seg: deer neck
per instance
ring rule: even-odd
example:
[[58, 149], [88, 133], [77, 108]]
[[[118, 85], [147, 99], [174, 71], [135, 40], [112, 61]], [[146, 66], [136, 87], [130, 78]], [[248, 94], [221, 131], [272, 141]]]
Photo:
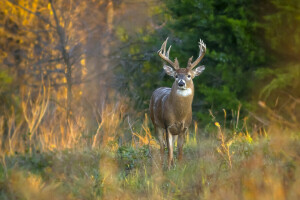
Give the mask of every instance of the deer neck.
[[186, 89], [185, 90], [179, 89], [176, 83], [174, 83], [171, 90], [171, 93], [168, 100], [169, 102], [173, 107], [174, 108], [180, 112], [178, 113], [185, 113], [185, 111], [188, 112], [190, 111], [193, 99], [194, 93], [194, 86], [192, 85]]

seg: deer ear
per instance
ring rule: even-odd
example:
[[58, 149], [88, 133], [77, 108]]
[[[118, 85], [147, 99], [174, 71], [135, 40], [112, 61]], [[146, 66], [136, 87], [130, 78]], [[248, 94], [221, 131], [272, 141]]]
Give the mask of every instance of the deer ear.
[[172, 67], [165, 65], [164, 64], [163, 68], [166, 73], [170, 76], [173, 76], [174, 77], [176, 72], [175, 71]]
[[197, 68], [193, 70], [193, 73], [194, 77], [199, 75], [204, 71], [205, 67], [206, 66], [201, 66], [197, 67]]

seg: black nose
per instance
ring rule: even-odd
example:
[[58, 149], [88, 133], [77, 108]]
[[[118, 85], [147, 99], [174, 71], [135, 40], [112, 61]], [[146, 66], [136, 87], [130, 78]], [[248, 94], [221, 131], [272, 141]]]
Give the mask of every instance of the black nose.
[[186, 84], [182, 81], [179, 81], [178, 84], [180, 87], [184, 86]]

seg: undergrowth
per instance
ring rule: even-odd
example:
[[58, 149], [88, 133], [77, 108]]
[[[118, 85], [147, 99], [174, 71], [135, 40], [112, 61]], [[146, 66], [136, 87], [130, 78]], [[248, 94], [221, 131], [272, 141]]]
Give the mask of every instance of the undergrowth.
[[[300, 183], [300, 132], [296, 129], [291, 129], [279, 123], [275, 123], [259, 129], [253, 129], [249, 132], [246, 122], [238, 124], [238, 117], [230, 128], [226, 128], [226, 121], [220, 123], [213, 118], [209, 128], [199, 129], [195, 121], [186, 138], [183, 161], [179, 163], [176, 158], [177, 153], [175, 149], [175, 164], [170, 170], [166, 170], [166, 166], [162, 166], [159, 154], [159, 146], [155, 137], [151, 132], [150, 124], [147, 115], [134, 119], [125, 114], [125, 109], [123, 104], [107, 105], [102, 114], [102, 118], [95, 133], [91, 134], [84, 131], [84, 118], [78, 116], [79, 123], [71, 124], [67, 133], [59, 122], [56, 128], [53, 121], [46, 121], [40, 120], [45, 113], [41, 112], [26, 115], [27, 119], [21, 123], [32, 120], [39, 122], [38, 127], [29, 129], [33, 135], [24, 134], [24, 124], [19, 126], [12, 116], [9, 122], [12, 127], [9, 135], [2, 140], [2, 145], [0, 172], [0, 199], [137, 199], [300, 199], [300, 193], [298, 189]], [[224, 109], [224, 117], [226, 120], [226, 113]], [[45, 102], [38, 105], [47, 105]], [[2, 128], [5, 122], [1, 121]]]

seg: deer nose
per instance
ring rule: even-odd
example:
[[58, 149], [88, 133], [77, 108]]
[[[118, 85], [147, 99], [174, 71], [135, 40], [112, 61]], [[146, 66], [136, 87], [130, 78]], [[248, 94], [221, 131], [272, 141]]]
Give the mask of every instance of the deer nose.
[[185, 81], [181, 80], [178, 81], [178, 86], [182, 87], [185, 86]]

